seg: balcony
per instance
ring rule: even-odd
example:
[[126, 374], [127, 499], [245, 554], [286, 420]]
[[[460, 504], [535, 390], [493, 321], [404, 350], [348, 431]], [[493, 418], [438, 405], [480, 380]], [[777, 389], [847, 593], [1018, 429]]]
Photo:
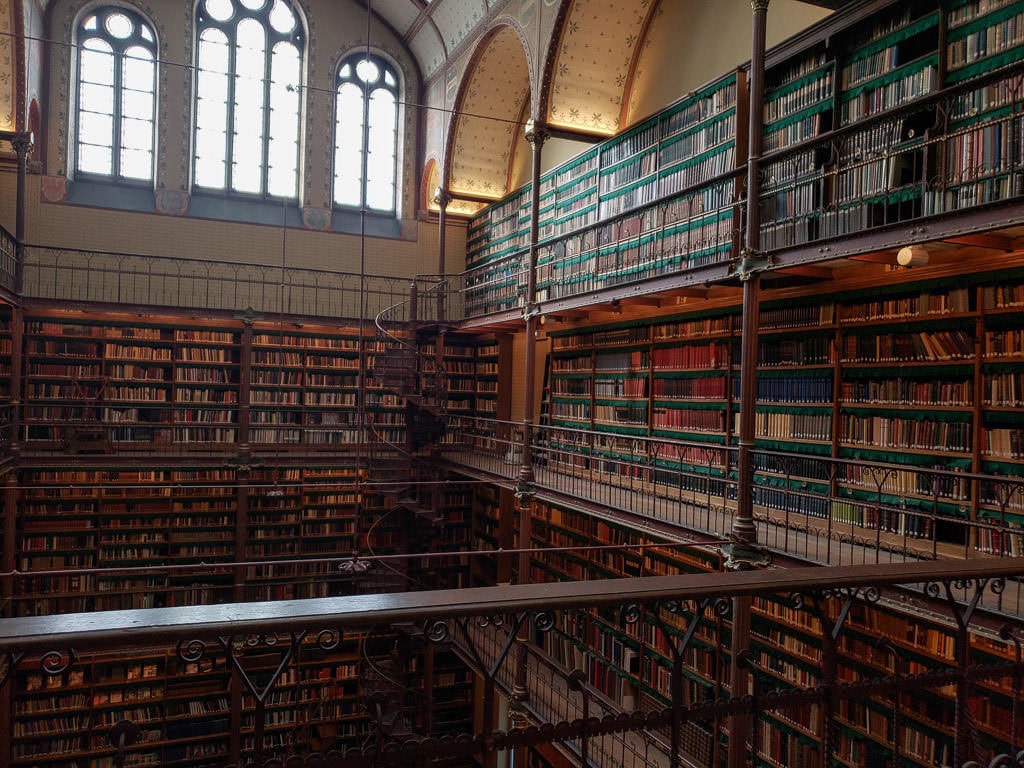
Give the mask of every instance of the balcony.
[[[855, 763], [866, 753], [940, 766], [1009, 765], [1021, 747], [1022, 625], [1020, 616], [999, 618], [982, 609], [1024, 568], [1021, 558], [782, 569], [258, 603], [216, 605], [10, 619], [0, 622], [0, 683], [14, 699], [12, 739], [16, 764], [39, 759], [62, 765], [79, 750], [108, 765], [165, 764], [187, 721], [191, 743], [216, 743], [225, 750], [220, 764], [260, 766], [460, 765], [498, 753], [550, 744], [576, 755], [586, 765], [663, 766], [717, 764], [731, 747], [726, 734], [747, 732], [747, 759], [794, 765], [788, 758], [802, 753], [812, 764]], [[458, 669], [469, 670], [484, 691], [475, 720], [450, 729], [439, 721], [448, 687], [469, 682]], [[400, 659], [433, 659], [442, 650], [453, 650], [462, 661], [444, 670], [405, 665], [398, 712], [381, 679]], [[40, 725], [56, 715], [41, 704], [60, 700], [61, 738]], [[752, 634], [726, 632], [752, 604]], [[731, 684], [725, 673], [733, 657], [739, 662]], [[512, 721], [501, 716], [503, 698], [511, 704]], [[884, 640], [871, 639], [881, 625], [889, 628]], [[314, 701], [295, 694], [302, 690], [319, 691]], [[880, 702], [878, 711], [863, 709], [867, 699]], [[200, 703], [181, 710], [182, 695]], [[58, 742], [64, 754], [43, 757]], [[782, 646], [778, 636], [799, 627]], [[592, 649], [579, 657], [580, 641]]]

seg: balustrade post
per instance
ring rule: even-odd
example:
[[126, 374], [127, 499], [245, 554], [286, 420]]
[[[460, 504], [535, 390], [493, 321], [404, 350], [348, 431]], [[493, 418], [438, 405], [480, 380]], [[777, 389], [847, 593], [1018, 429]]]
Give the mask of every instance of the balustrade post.
[[[529, 719], [526, 708], [530, 700], [529, 686], [527, 677], [528, 665], [529, 620], [525, 620], [520, 624], [515, 641], [515, 678], [510, 695], [510, 704], [508, 712], [509, 724], [511, 728], [522, 730], [529, 726]], [[515, 751], [513, 759], [510, 763], [509, 768], [526, 768], [528, 750], [524, 748]]]

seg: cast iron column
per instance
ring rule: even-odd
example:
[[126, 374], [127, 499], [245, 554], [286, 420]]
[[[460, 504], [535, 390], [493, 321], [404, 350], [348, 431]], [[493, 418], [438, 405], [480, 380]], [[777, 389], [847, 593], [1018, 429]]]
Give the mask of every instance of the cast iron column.
[[526, 284], [523, 311], [525, 326], [525, 338], [523, 426], [520, 473], [515, 491], [519, 507], [519, 536], [518, 583], [528, 583], [530, 566], [531, 511], [534, 492], [534, 476], [532, 466], [532, 436], [534, 381], [536, 366], [535, 334], [538, 326], [539, 311], [535, 302], [537, 247], [539, 232], [539, 193], [541, 169], [541, 153], [547, 134], [542, 126], [531, 120], [526, 125], [525, 136], [532, 148], [531, 204], [528, 258], [526, 268]]
[[750, 109], [747, 175], [745, 244], [736, 271], [743, 287], [740, 378], [740, 422], [738, 440], [738, 468], [737, 505], [731, 531], [739, 550], [732, 553], [741, 568], [745, 548], [754, 549], [757, 544], [757, 533], [753, 518], [753, 450], [755, 443], [755, 404], [757, 393], [757, 344], [759, 305], [760, 272], [766, 265], [760, 251], [759, 221], [760, 155], [762, 150], [763, 92], [763, 76], [765, 49], [766, 15], [769, 0], [752, 0], [753, 16], [753, 52], [750, 69], [749, 90]]
[[[530, 571], [530, 545], [532, 533], [532, 503], [535, 493], [531, 446], [532, 436], [534, 381], [536, 365], [536, 346], [534, 337], [537, 329], [539, 312], [535, 303], [537, 247], [539, 232], [539, 195], [542, 147], [547, 136], [543, 128], [531, 119], [525, 127], [525, 137], [532, 147], [531, 202], [529, 240], [523, 313], [525, 324], [525, 340], [523, 426], [520, 474], [514, 491], [519, 513], [519, 550], [517, 582], [521, 584], [529, 583]], [[528, 618], [519, 625], [516, 641], [516, 674], [510, 698], [509, 714], [510, 724], [512, 728], [524, 728], [529, 724], [526, 709], [530, 696], [527, 675], [530, 622]], [[516, 750], [511, 768], [524, 768], [526, 764], [526, 749]]]
[[[759, 225], [760, 161], [762, 146], [766, 19], [769, 0], [752, 0], [752, 52], [748, 87], [749, 109], [745, 242], [736, 270], [743, 287], [740, 376], [740, 419], [737, 462], [737, 505], [731, 532], [732, 544], [727, 546], [725, 566], [732, 569], [749, 569], [766, 563], [765, 555], [757, 548], [757, 532], [753, 517], [753, 450], [755, 446], [755, 405], [757, 393], [757, 340], [759, 321], [760, 271], [767, 265], [760, 251]], [[739, 662], [739, 654], [749, 646], [751, 600], [747, 597], [733, 599], [733, 619], [730, 694], [733, 698], [746, 696], [749, 685], [749, 670]], [[746, 765], [750, 730], [750, 718], [741, 715], [730, 718], [728, 768], [741, 768]]]

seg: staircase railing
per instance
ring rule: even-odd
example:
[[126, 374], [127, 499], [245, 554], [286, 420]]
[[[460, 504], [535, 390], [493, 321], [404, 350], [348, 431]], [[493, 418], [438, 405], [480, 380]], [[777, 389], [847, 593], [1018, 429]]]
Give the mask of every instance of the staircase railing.
[[417, 331], [427, 325], [435, 327], [446, 315], [447, 285], [443, 280], [429, 277], [416, 280], [411, 284], [408, 297], [384, 309], [375, 317], [376, 335], [374, 346], [373, 386], [368, 395], [399, 397], [404, 403], [404, 431], [395, 424], [371, 418], [367, 424], [371, 432], [368, 482], [376, 487], [398, 507], [435, 520], [435, 486], [424, 481], [436, 480], [436, 466], [420, 461], [422, 450], [441, 439], [447, 423], [447, 373], [434, 349], [420, 346]]

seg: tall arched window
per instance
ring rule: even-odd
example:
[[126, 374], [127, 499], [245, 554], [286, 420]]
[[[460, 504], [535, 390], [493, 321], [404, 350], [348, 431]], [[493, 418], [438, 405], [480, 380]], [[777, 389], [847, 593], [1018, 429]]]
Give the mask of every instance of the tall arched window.
[[377, 55], [359, 53], [343, 60], [339, 67], [336, 82], [334, 188], [334, 202], [339, 205], [361, 207], [384, 212], [394, 212], [396, 208], [396, 193], [399, 99], [399, 84], [395, 69]]
[[80, 174], [96, 174], [116, 179], [153, 180], [153, 157], [156, 71], [156, 42], [151, 26], [140, 14], [123, 7], [103, 7], [86, 13], [77, 25], [76, 38], [79, 46], [76, 96], [75, 171]]
[[287, 198], [297, 197], [299, 149], [300, 99], [305, 37], [299, 17], [288, 0], [200, 0], [197, 10], [197, 58], [194, 157], [194, 182], [197, 187]]

